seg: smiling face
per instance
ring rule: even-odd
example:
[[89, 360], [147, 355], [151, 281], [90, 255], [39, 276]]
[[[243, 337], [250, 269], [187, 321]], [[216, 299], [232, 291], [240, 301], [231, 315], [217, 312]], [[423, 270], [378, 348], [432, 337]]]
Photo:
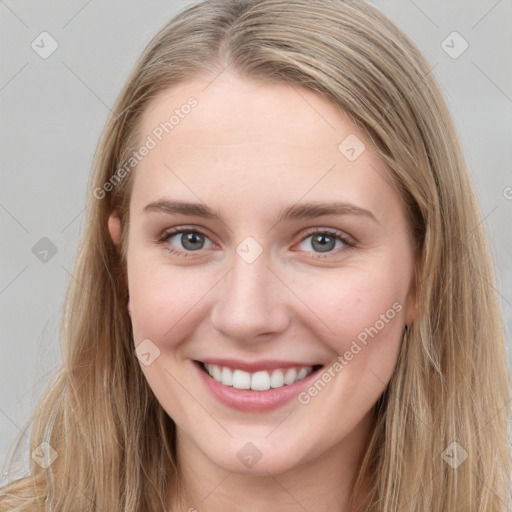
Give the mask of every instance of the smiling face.
[[[405, 324], [414, 320], [413, 282], [414, 256], [403, 204], [390, 184], [390, 176], [362, 132], [331, 103], [304, 88], [249, 82], [225, 71], [206, 88], [208, 80], [190, 80], [159, 95], [145, 111], [140, 128], [140, 145], [151, 138], [156, 144], [134, 170], [128, 233], [127, 272], [134, 340], [141, 356], [141, 367], [154, 394], [178, 427], [178, 447], [187, 459], [238, 473], [275, 474], [328, 458], [354, 462], [360, 454], [370, 427], [370, 411], [393, 374]], [[112, 216], [110, 226], [114, 240], [118, 241], [118, 221]], [[166, 133], [161, 124], [175, 114], [172, 128]], [[191, 96], [197, 101], [192, 108], [181, 108]]]

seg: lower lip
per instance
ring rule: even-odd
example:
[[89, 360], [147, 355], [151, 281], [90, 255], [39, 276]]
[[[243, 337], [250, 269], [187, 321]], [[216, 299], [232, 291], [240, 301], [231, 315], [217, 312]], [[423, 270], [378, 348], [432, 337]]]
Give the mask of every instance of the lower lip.
[[202, 367], [201, 363], [194, 361], [194, 366], [196, 367], [201, 379], [212, 394], [218, 401], [227, 406], [241, 411], [254, 412], [261, 412], [276, 409], [294, 398], [305, 388], [306, 388], [322, 369], [320, 368], [304, 378], [290, 385], [286, 385], [280, 388], [271, 389], [264, 391], [241, 390], [233, 387], [223, 385], [215, 380], [206, 373]]

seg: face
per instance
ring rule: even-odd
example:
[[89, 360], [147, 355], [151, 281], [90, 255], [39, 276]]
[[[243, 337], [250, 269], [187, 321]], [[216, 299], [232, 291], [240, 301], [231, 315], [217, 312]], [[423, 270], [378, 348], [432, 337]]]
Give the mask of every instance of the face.
[[[405, 326], [414, 319], [413, 283], [414, 261], [412, 242], [402, 202], [390, 184], [389, 173], [361, 131], [336, 106], [313, 92], [283, 84], [263, 85], [226, 72], [212, 81], [197, 78], [173, 88], [154, 99], [143, 115], [139, 143], [150, 148], [133, 173], [127, 255], [127, 273], [134, 339], [144, 375], [159, 402], [177, 425], [179, 445], [204, 462], [233, 472], [258, 474], [277, 473], [338, 454], [354, 455], [370, 428], [370, 411], [392, 376]], [[114, 241], [118, 239], [118, 222], [113, 215], [109, 224]]]

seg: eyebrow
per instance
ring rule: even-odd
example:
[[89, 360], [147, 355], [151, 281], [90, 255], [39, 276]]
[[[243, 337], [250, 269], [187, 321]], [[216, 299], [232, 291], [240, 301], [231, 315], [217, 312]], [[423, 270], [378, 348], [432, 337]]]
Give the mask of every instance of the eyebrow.
[[[309, 202], [307, 203], [298, 203], [287, 207], [281, 210], [278, 215], [275, 224], [289, 220], [296, 219], [307, 219], [319, 217], [327, 215], [354, 215], [363, 216], [368, 218], [379, 224], [380, 223], [372, 212], [359, 206], [346, 202]], [[217, 211], [212, 209], [205, 204], [188, 202], [168, 199], [160, 199], [145, 206], [142, 212], [161, 212], [171, 214], [180, 214], [200, 217], [220, 221], [221, 217]]]

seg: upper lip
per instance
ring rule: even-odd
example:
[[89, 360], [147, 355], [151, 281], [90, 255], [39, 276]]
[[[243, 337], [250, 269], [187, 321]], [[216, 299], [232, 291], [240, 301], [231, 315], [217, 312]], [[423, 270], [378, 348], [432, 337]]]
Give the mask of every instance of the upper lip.
[[207, 359], [198, 360], [201, 363], [234, 369], [238, 369], [253, 373], [259, 371], [269, 370], [281, 368], [322, 366], [320, 363], [313, 363], [290, 361], [269, 360], [251, 361], [245, 361], [236, 359], [208, 358]]

